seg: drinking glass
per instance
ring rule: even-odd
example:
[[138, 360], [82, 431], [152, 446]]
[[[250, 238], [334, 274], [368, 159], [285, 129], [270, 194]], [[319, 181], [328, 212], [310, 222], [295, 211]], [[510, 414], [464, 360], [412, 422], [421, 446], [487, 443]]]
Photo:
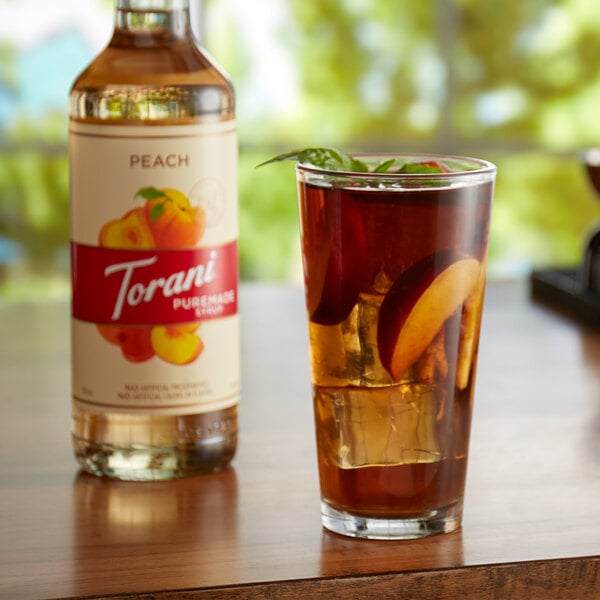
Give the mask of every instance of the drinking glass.
[[[415, 538], [455, 530], [461, 523], [480, 324], [484, 292], [489, 225], [496, 166], [483, 160], [453, 156], [413, 155], [368, 155], [355, 157], [372, 166], [394, 163], [386, 172], [341, 172], [298, 163], [296, 167], [310, 347], [310, 357], [323, 524], [330, 531], [349, 536], [380, 539]], [[412, 172], [414, 164], [435, 166], [434, 172]]]

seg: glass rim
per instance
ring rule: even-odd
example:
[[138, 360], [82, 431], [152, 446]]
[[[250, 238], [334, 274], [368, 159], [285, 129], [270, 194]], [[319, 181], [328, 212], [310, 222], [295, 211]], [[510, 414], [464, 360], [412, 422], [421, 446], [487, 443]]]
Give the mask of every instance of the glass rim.
[[470, 176], [495, 175], [497, 168], [495, 164], [487, 160], [460, 155], [435, 153], [388, 152], [386, 153], [361, 153], [351, 154], [352, 157], [361, 160], [368, 160], [379, 159], [384, 160], [394, 158], [415, 159], [416, 162], [430, 160], [444, 162], [455, 161], [459, 163], [472, 164], [479, 168], [456, 170], [445, 172], [431, 173], [361, 172], [329, 169], [301, 162], [296, 163], [296, 172], [305, 173], [341, 179], [405, 181], [434, 180], [440, 181], [452, 178], [466, 178]]

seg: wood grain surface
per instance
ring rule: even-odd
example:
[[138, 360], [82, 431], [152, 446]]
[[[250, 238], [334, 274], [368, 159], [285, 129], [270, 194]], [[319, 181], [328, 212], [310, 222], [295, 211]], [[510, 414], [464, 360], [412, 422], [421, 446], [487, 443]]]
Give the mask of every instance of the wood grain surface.
[[417, 541], [381, 542], [355, 540], [328, 533], [321, 528], [308, 368], [307, 339], [302, 292], [298, 288], [263, 285], [242, 285], [243, 383], [240, 448], [232, 466], [227, 472], [167, 482], [131, 483], [96, 478], [79, 472], [71, 454], [69, 434], [69, 306], [61, 301], [0, 305], [0, 557], [0, 598], [5, 600], [100, 597], [148, 599], [297, 598], [493, 598], [600, 598], [600, 333], [529, 300], [525, 284], [492, 284], [487, 288], [463, 528], [457, 532]]

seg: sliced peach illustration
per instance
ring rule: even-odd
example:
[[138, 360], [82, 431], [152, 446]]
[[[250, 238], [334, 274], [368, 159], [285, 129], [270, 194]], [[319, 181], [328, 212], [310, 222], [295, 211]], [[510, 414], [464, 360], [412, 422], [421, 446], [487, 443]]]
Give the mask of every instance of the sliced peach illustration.
[[143, 362], [153, 357], [155, 353], [151, 343], [151, 329], [147, 327], [142, 328], [132, 327], [124, 328], [126, 337], [125, 341], [121, 343], [121, 350], [125, 358], [132, 362]]
[[175, 189], [166, 188], [160, 191], [165, 195], [161, 197], [155, 197], [147, 200], [145, 204], [146, 217], [158, 247], [193, 247], [199, 242], [203, 235], [206, 227], [206, 213], [201, 207], [191, 205], [189, 199], [181, 192]]
[[116, 325], [98, 324], [97, 323], [96, 327], [102, 337], [108, 342], [114, 345], [120, 345], [121, 326]]
[[472, 369], [481, 316], [484, 295], [485, 283], [485, 272], [482, 268], [479, 280], [471, 294], [466, 298], [462, 308], [462, 316], [460, 329], [459, 345], [456, 378], [456, 387], [460, 390], [465, 389], [468, 384]]
[[99, 241], [101, 246], [112, 248], [149, 248], [154, 247], [154, 240], [152, 232], [146, 220], [144, 209], [140, 208], [136, 208], [126, 213], [121, 219], [113, 220], [106, 223], [101, 229], [99, 236]]
[[381, 306], [378, 322], [378, 346], [381, 362], [395, 380], [399, 380], [403, 373], [418, 360], [441, 330], [444, 323], [462, 304], [473, 291], [480, 277], [481, 264], [477, 259], [450, 251], [442, 251], [428, 256], [410, 267], [400, 275], [388, 292]]
[[111, 344], [116, 345], [120, 347], [124, 357], [131, 362], [143, 362], [153, 357], [155, 353], [152, 347], [150, 334], [152, 330], [148, 327], [121, 326], [117, 325], [98, 324], [97, 328], [102, 337]]
[[[354, 203], [347, 201], [342, 204], [338, 213], [328, 217], [338, 221], [327, 224], [332, 233], [328, 240], [314, 240], [318, 247], [312, 249], [314, 260], [308, 261], [307, 286], [307, 305], [311, 322], [323, 325], [333, 325], [344, 321], [349, 315], [357, 301], [366, 266], [366, 238], [360, 211]], [[313, 240], [308, 240], [306, 245], [311, 246]], [[323, 246], [323, 242], [328, 243], [328, 248]]]
[[202, 352], [204, 348], [204, 344], [202, 340], [195, 332], [198, 326], [197, 324], [186, 325], [164, 326], [156, 326], [152, 328], [151, 337], [152, 346], [157, 355], [162, 359], [170, 363], [178, 365], [184, 365], [193, 362]]

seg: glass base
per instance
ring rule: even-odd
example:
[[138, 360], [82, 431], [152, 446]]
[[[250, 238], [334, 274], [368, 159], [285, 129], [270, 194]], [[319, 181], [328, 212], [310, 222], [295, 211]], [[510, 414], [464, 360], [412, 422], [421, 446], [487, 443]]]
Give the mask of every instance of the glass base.
[[325, 528], [337, 534], [358, 538], [382, 540], [404, 540], [421, 538], [439, 534], [452, 532], [460, 527], [462, 519], [462, 500], [449, 506], [430, 511], [426, 515], [414, 518], [401, 518], [395, 519], [368, 517], [353, 514], [333, 508], [323, 501], [321, 505], [322, 524]]

